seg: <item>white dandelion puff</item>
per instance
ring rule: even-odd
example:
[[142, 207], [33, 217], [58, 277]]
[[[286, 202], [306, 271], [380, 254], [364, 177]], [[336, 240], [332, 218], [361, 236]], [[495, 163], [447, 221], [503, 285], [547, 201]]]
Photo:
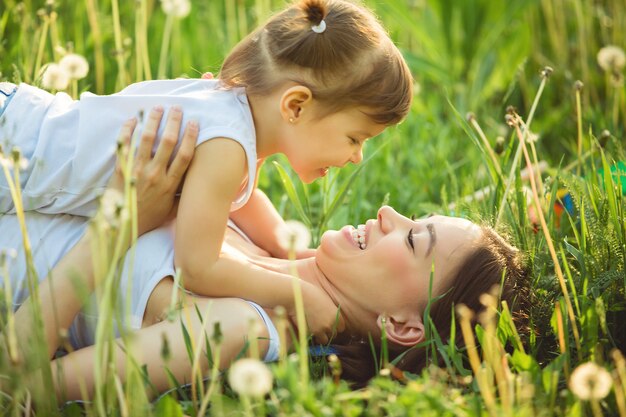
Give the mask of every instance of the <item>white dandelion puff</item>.
[[42, 86], [47, 89], [52, 90], [64, 90], [68, 87], [70, 79], [68, 73], [59, 65], [55, 63], [51, 63], [47, 65], [42, 77]]
[[12, 248], [0, 248], [0, 268], [5, 268], [9, 266], [10, 266], [11, 262], [15, 260], [16, 259], [18, 254], [16, 250]]
[[0, 257], [11, 259], [16, 259], [18, 254], [17, 251], [13, 248], [2, 248], [4, 249], [0, 249]]
[[161, 5], [163, 12], [167, 15], [172, 16], [178, 18], [184, 18], [190, 13], [191, 9], [191, 4], [189, 0], [161, 0]]
[[88, 62], [85, 57], [81, 55], [72, 53], [66, 55], [60, 60], [59, 65], [65, 70], [68, 75], [70, 79], [75, 80], [81, 79], [87, 76], [89, 70], [89, 66]]
[[278, 243], [284, 248], [297, 251], [308, 249], [311, 239], [311, 235], [309, 229], [301, 222], [294, 220], [288, 220], [282, 225], [278, 226], [277, 230], [275, 231]]
[[120, 216], [120, 212], [124, 202], [124, 196], [120, 191], [115, 189], [107, 188], [104, 192], [100, 199], [100, 210], [104, 219], [109, 223], [114, 225], [118, 223], [118, 219]]
[[599, 50], [597, 56], [597, 60], [600, 67], [605, 71], [619, 71], [623, 69], [626, 64], [626, 55], [624, 51], [620, 47], [613, 45], [607, 45]]
[[8, 158], [3, 155], [4, 154], [0, 154], [0, 166], [5, 167], [10, 170], [13, 169], [14, 163], [12, 158]]
[[583, 400], [599, 400], [605, 398], [610, 392], [612, 385], [612, 379], [610, 373], [605, 369], [592, 362], [588, 362], [577, 367], [572, 373], [569, 382], [569, 388], [576, 396]]
[[229, 383], [233, 390], [241, 396], [254, 397], [259, 398], [265, 396], [272, 389], [273, 381], [273, 377], [268, 367], [262, 362], [258, 360], [249, 358], [245, 358], [239, 360], [232, 365], [228, 374]]

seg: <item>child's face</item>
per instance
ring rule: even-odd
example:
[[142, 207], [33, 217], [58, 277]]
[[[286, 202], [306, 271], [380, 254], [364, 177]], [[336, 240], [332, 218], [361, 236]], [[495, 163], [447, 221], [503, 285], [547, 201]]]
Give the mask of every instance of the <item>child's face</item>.
[[344, 167], [349, 161], [356, 164], [362, 161], [362, 149], [366, 140], [378, 135], [385, 129], [386, 125], [378, 124], [374, 122], [358, 108], [350, 108], [329, 115], [323, 118], [316, 118], [313, 109], [305, 114], [291, 130], [292, 137], [285, 153], [295, 171], [303, 182], [309, 183], [320, 177], [325, 176], [330, 167]]

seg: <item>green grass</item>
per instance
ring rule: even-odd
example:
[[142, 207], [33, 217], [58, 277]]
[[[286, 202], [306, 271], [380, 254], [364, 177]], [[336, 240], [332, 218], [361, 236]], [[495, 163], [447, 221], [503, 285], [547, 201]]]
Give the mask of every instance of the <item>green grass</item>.
[[[504, 313], [482, 324], [477, 332], [485, 353], [482, 364], [473, 370], [466, 351], [460, 351], [435, 338], [435, 352], [447, 362], [446, 372], [432, 367], [399, 383], [383, 373], [364, 390], [353, 391], [343, 382], [335, 383], [329, 374], [301, 386], [298, 362], [289, 359], [272, 366], [276, 386], [267, 400], [240, 403], [232, 392], [218, 384], [210, 409], [216, 415], [229, 412], [281, 415], [520, 415], [626, 415], [623, 403], [626, 367], [612, 352], [617, 348], [626, 353], [626, 271], [626, 217], [623, 192], [626, 178], [610, 171], [620, 161], [626, 161], [624, 147], [626, 96], [623, 90], [624, 68], [612, 74], [602, 70], [595, 59], [600, 48], [609, 44], [622, 45], [626, 35], [626, 14], [621, 1], [583, 2], [564, 0], [513, 0], [505, 3], [482, 0], [391, 0], [365, 2], [374, 9], [404, 53], [419, 86], [409, 119], [367, 144], [364, 164], [336, 172], [308, 187], [298, 184], [283, 158], [273, 158], [283, 169], [267, 163], [259, 182], [286, 218], [299, 218], [310, 224], [317, 237], [325, 228], [362, 223], [384, 202], [406, 215], [435, 212], [458, 215], [493, 225], [502, 210], [502, 223], [527, 255], [533, 272], [534, 303], [529, 315], [535, 332], [524, 349], [518, 346]], [[284, 4], [275, 0], [224, 0], [194, 1], [190, 16], [173, 22], [167, 55], [160, 59], [166, 18], [155, 0], [120, 1], [119, 28], [113, 17], [112, 0], [58, 1], [51, 9], [41, 1], [4, 0], [0, 15], [0, 70], [2, 79], [39, 84], [41, 65], [60, 59], [57, 45], [84, 55], [92, 65], [88, 77], [78, 82], [78, 90], [110, 94], [126, 84], [156, 76], [161, 61], [167, 77], [194, 76], [208, 70], [216, 72], [226, 52], [264, 17]], [[538, 100], [530, 130], [540, 136], [535, 144], [537, 157], [550, 165], [542, 177], [542, 204], [546, 214], [549, 237], [530, 223], [518, 171], [526, 166], [523, 158], [513, 167], [518, 138], [505, 122], [506, 107], [513, 106], [526, 121], [542, 83], [540, 72], [546, 65], [555, 69]], [[579, 363], [594, 361], [612, 372], [613, 390], [601, 401], [581, 401], [568, 388], [568, 378]], [[0, 406], [6, 415], [22, 415], [32, 397], [38, 415], [49, 415], [54, 407], [44, 392], [29, 398], [20, 366], [1, 360], [0, 373], [13, 378], [10, 396], [0, 396]], [[154, 405], [138, 394], [130, 409], [162, 416], [183, 408], [195, 414], [200, 406], [192, 401], [162, 399]], [[110, 374], [95, 408], [88, 408], [89, 415], [124, 414], [112, 395]], [[553, 208], [559, 188], [569, 191], [575, 210], [558, 218]], [[571, 320], [547, 241], [553, 242], [575, 318]], [[507, 380], [490, 376], [506, 370], [493, 359], [502, 353], [501, 345], [509, 345]], [[465, 116], [471, 111], [497, 156], [494, 164], [475, 126]], [[127, 394], [143, 391], [142, 372], [136, 372], [124, 389]], [[492, 189], [482, 200], [466, 201], [462, 198], [486, 186]], [[582, 80], [579, 112], [574, 84]], [[505, 195], [509, 171], [514, 173], [511, 190]], [[497, 177], [495, 165], [500, 165], [504, 177]], [[90, 4], [97, 7], [90, 23]], [[77, 415], [68, 407], [63, 415]], [[7, 316], [0, 321], [5, 333]], [[142, 18], [146, 21], [144, 45]], [[108, 344], [106, 335], [97, 343]]]

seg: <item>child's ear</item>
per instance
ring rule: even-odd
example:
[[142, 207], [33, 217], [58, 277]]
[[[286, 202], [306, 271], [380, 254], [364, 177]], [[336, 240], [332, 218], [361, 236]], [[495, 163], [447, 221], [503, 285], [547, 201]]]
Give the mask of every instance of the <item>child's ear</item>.
[[296, 85], [289, 88], [283, 92], [280, 102], [280, 109], [283, 119], [292, 123], [297, 122], [304, 112], [308, 110], [313, 98], [311, 90], [308, 87], [300, 85]]
[[384, 315], [378, 315], [377, 324], [381, 332], [384, 326], [387, 339], [399, 345], [406, 346], [412, 346], [424, 341], [424, 326], [421, 318], [418, 313], [412, 313], [408, 314], [399, 314], [386, 316]]

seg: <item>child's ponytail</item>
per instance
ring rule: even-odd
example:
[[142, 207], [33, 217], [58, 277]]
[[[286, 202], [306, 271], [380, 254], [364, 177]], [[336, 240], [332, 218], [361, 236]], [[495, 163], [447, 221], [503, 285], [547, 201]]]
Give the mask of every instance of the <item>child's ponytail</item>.
[[226, 87], [245, 87], [248, 94], [255, 95], [267, 94], [289, 81], [310, 87], [315, 100], [324, 103], [325, 115], [351, 106], [367, 108], [373, 121], [386, 125], [396, 124], [405, 117], [410, 108], [413, 80], [404, 59], [373, 14], [364, 8], [345, 0], [299, 0], [291, 6], [274, 16], [262, 27], [258, 29], [237, 45], [233, 51], [225, 60], [219, 76]]
[[312, 26], [319, 26], [326, 15], [327, 14], [327, 10], [323, 1], [317, 0], [303, 0], [300, 5], [306, 14], [307, 19]]

